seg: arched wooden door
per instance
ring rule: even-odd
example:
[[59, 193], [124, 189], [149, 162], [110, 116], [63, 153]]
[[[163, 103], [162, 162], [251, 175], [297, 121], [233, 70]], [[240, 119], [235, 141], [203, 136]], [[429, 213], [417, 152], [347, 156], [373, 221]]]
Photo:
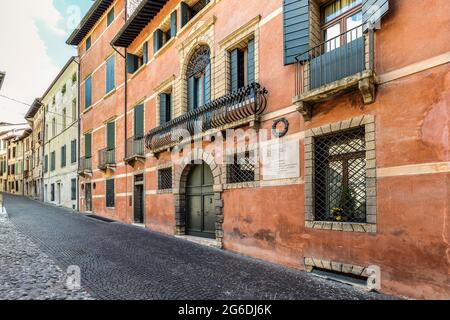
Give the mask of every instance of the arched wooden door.
[[213, 175], [211, 170], [207, 164], [203, 163], [203, 164], [193, 166], [188, 176], [186, 187], [186, 223], [187, 227], [186, 232], [188, 235], [216, 239], [215, 227], [216, 223], [216, 218], [214, 202], [214, 193], [213, 189], [214, 181]]

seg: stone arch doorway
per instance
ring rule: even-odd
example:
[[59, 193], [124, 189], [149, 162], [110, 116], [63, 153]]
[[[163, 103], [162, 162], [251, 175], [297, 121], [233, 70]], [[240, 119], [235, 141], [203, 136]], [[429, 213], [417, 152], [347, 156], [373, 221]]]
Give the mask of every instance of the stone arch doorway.
[[[192, 228], [191, 214], [192, 210], [196, 215], [195, 206], [201, 204], [203, 207], [200, 213], [203, 223], [206, 222], [206, 227], [202, 225], [204, 231], [207, 230], [206, 235], [201, 233], [197, 235], [215, 239], [221, 248], [223, 245], [223, 221], [224, 223], [222, 193], [223, 189], [222, 182], [222, 172], [221, 167], [216, 164], [213, 156], [200, 149], [192, 151], [182, 164], [176, 167], [174, 177], [174, 187], [176, 234], [181, 236], [186, 235], [196, 235], [196, 225]], [[208, 209], [205, 217], [204, 209]]]
[[203, 162], [202, 163], [191, 166], [187, 179], [186, 186], [186, 200], [185, 204], [186, 220], [186, 235], [215, 239], [216, 237], [216, 220], [214, 202], [214, 193], [213, 189], [214, 183], [213, 173], [207, 164]]

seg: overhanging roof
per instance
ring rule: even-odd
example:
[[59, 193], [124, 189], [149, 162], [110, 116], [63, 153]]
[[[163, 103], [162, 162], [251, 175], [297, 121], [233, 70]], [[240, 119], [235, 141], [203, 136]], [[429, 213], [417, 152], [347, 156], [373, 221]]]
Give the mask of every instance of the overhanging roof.
[[0, 90], [3, 84], [4, 79], [6, 75], [6, 74], [5, 72], [1, 72], [0, 70]]
[[133, 13], [119, 32], [111, 42], [113, 46], [126, 48], [133, 42], [140, 33], [148, 24], [160, 11], [163, 7], [169, 0], [143, 0]]
[[29, 109], [25, 116], [25, 119], [30, 120], [35, 116], [37, 112], [40, 108], [42, 105], [41, 100], [40, 98], [36, 98], [33, 103]]
[[80, 25], [75, 29], [66, 42], [67, 44], [72, 45], [78, 45], [86, 36], [91, 30], [97, 22], [107, 10], [111, 5], [115, 1], [111, 0], [96, 0], [84, 17], [80, 23]]

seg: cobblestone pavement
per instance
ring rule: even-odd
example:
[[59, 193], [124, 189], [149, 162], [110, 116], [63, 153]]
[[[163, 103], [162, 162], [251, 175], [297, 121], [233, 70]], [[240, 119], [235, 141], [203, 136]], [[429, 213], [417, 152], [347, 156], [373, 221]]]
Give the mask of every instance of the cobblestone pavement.
[[31, 241], [18, 232], [15, 227], [4, 214], [0, 213], [0, 300], [7, 300], [91, 300], [92, 298], [83, 290], [70, 290], [66, 288], [66, 274], [47, 256]]
[[64, 271], [70, 264], [80, 266], [82, 273], [82, 286], [97, 299], [186, 299], [190, 300], [215, 299], [256, 299], [260, 300], [285, 299], [387, 299], [382, 295], [361, 291], [345, 285], [321, 279], [306, 273], [259, 261], [212, 248], [204, 247], [190, 242], [121, 223], [108, 223], [92, 219], [70, 211], [46, 205], [23, 198], [5, 195], [6, 207], [12, 221], [22, 233], [34, 240], [44, 252], [53, 258]]

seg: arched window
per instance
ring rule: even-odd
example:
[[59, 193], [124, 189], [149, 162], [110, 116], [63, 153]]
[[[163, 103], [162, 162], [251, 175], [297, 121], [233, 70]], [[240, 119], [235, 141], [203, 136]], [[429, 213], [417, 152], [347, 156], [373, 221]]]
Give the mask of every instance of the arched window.
[[211, 69], [210, 48], [205, 45], [197, 49], [197, 50], [193, 55], [190, 60], [187, 67], [187, 81], [188, 103], [188, 111], [194, 110], [208, 103], [211, 99]]

